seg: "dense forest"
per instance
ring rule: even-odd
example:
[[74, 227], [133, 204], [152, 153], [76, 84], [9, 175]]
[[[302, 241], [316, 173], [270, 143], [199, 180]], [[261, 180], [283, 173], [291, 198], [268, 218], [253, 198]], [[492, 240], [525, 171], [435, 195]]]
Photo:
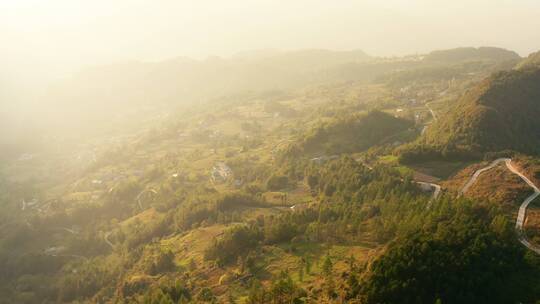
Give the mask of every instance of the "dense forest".
[[[248, 303], [330, 302], [343, 301], [365, 303], [490, 303], [528, 302], [537, 298], [540, 293], [537, 277], [540, 270], [538, 258], [527, 253], [516, 241], [512, 225], [500, 209], [488, 204], [446, 197], [429, 207], [427, 199], [420, 193], [415, 194], [414, 187], [408, 182], [399, 178], [399, 173], [377, 168], [371, 171], [349, 158], [344, 158], [319, 167], [307, 167], [305, 177], [315, 193], [323, 198], [321, 205], [308, 207], [300, 212], [274, 217], [262, 217], [246, 225], [235, 226], [227, 231], [207, 249], [205, 258], [216, 261], [220, 266], [241, 263], [242, 275], [250, 278]], [[378, 242], [392, 240], [384, 254], [369, 263], [358, 263], [351, 257], [347, 262], [347, 268], [337, 276], [332, 272], [332, 259], [327, 255], [322, 261], [322, 289], [307, 290], [298, 285], [288, 272], [282, 272], [273, 278], [271, 286], [262, 286], [256, 278], [264, 273], [259, 264], [264, 252], [260, 246], [284, 243], [300, 244], [307, 241], [330, 243], [352, 243], [366, 241], [366, 237]], [[297, 271], [303, 275], [311, 271], [309, 257], [305, 256]], [[156, 299], [166, 298], [175, 301], [178, 295], [157, 293]]]
[[363, 151], [375, 145], [386, 143], [392, 143], [400, 139], [399, 134], [405, 132], [414, 125], [412, 122], [404, 119], [396, 118], [386, 113], [378, 111], [370, 111], [369, 113], [357, 115], [347, 115], [325, 123], [318, 125], [311, 130], [301, 136], [298, 143], [289, 147], [289, 155], [296, 155], [317, 156], [326, 155], [328, 156], [336, 154], [359, 152]]

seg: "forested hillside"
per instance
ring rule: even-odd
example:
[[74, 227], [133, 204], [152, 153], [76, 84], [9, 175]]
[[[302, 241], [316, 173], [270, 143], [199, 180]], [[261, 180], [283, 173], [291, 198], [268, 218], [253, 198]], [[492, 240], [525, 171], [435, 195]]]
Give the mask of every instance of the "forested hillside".
[[393, 143], [401, 139], [398, 134], [405, 132], [414, 125], [412, 122], [404, 119], [394, 117], [386, 113], [378, 111], [371, 111], [366, 114], [352, 115], [339, 118], [317, 126], [306, 134], [302, 135], [298, 143], [292, 147], [290, 153], [296, 154], [315, 155], [328, 155], [346, 153], [361, 152], [375, 145], [386, 143]]
[[540, 51], [530, 53], [540, 46], [540, 0], [414, 0], [174, 1], [0, 0], [0, 211], [0, 304], [540, 304]]
[[479, 158], [481, 153], [508, 150], [512, 150], [535, 154], [540, 152], [540, 122], [538, 118], [540, 114], [540, 69], [530, 68], [496, 73], [475, 86], [463, 95], [445, 116], [428, 128], [424, 136], [413, 144], [402, 150], [402, 159], [408, 161], [425, 158]]
[[516, 65], [516, 69], [517, 69], [538, 68], [540, 65], [540, 52], [536, 52], [531, 54], [526, 58]]
[[[372, 58], [359, 51], [337, 52], [314, 50], [291, 52], [265, 51], [203, 61], [180, 59], [164, 63], [120, 65], [81, 73], [84, 88], [75, 87], [57, 105], [83, 97], [93, 100], [81, 109], [90, 112], [99, 104], [96, 120], [78, 121], [76, 114], [58, 122], [59, 126], [70, 119], [99, 132], [92, 137], [79, 128], [64, 129], [57, 137], [31, 133], [40, 140], [4, 152], [0, 164], [0, 303], [239, 303], [246, 304], [370, 303], [535, 303], [540, 297], [540, 260], [533, 250], [523, 245], [523, 240], [538, 242], [530, 229], [524, 234], [514, 229], [520, 199], [530, 195], [530, 187], [518, 176], [502, 180], [511, 185], [493, 190], [492, 182], [505, 168], [481, 176], [484, 196], [456, 193], [482, 164], [454, 160], [458, 158], [471, 159], [492, 151], [485, 159], [508, 155], [500, 150], [511, 149], [527, 154], [528, 163], [515, 160], [516, 167], [537, 182], [539, 135], [540, 70], [529, 68], [506, 71], [515, 56], [505, 50], [444, 51], [431, 61], [415, 55], [396, 58]], [[527, 212], [527, 224], [536, 222], [534, 204]], [[77, 110], [77, 103], [73, 107], [48, 109], [54, 112]], [[418, 165], [399, 161], [404, 161], [431, 160]], [[457, 179], [452, 173], [467, 166]], [[183, 102], [197, 95], [198, 103]], [[509, 188], [519, 193], [504, 196]]]

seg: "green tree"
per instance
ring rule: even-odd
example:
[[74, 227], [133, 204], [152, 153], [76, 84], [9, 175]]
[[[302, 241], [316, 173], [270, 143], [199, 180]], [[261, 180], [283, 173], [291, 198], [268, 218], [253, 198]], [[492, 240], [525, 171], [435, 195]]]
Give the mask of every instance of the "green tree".
[[323, 274], [327, 277], [332, 275], [333, 264], [329, 254], [327, 254], [324, 261], [322, 269], [323, 270]]
[[309, 276], [311, 273], [311, 260], [309, 256], [305, 256], [305, 266], [306, 272]]
[[216, 299], [213, 293], [210, 288], [206, 287], [203, 287], [199, 293], [198, 292], [197, 299], [198, 301], [207, 302], [212, 302], [216, 300]]

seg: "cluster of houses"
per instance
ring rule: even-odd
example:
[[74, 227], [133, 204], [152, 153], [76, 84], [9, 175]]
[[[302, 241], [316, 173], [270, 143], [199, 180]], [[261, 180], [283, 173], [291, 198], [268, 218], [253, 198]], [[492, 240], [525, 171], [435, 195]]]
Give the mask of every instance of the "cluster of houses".
[[40, 212], [47, 211], [50, 206], [50, 202], [43, 205], [39, 203], [41, 203], [38, 199], [34, 198], [33, 199], [27, 202], [23, 198], [22, 205], [22, 210], [30, 209], [34, 210], [38, 210]]
[[45, 249], [44, 248], [44, 252], [46, 255], [55, 256], [62, 253], [63, 252], [67, 249], [65, 246], [52, 246]]
[[21, 210], [31, 209], [35, 209], [39, 207], [39, 200], [38, 200], [35, 198], [33, 198], [33, 199], [27, 202], [25, 201], [27, 200], [23, 199], [21, 204], [22, 204]]
[[21, 162], [25, 161], [29, 161], [33, 159], [34, 159], [35, 155], [30, 153], [25, 153], [21, 155], [20, 155], [18, 159], [17, 160]]
[[38, 199], [34, 198], [32, 200], [28, 201], [24, 199], [22, 200], [21, 205], [21, 209], [22, 211], [29, 210], [35, 210], [41, 213], [44, 213], [48, 211], [51, 206], [51, 203], [56, 200], [50, 200], [46, 201], [42, 204]]
[[213, 167], [211, 171], [211, 180], [214, 182], [223, 182], [227, 180], [232, 176], [232, 172], [231, 168], [224, 163], [222, 162], [217, 162]]

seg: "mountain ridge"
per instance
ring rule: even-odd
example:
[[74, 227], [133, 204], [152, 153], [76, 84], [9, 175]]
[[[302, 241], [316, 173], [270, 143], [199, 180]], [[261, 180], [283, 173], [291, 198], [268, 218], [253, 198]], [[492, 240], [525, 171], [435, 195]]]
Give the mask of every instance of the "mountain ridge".
[[413, 145], [402, 150], [402, 156], [405, 160], [417, 157], [428, 157], [461, 158], [480, 158], [482, 153], [509, 150], [535, 154], [540, 152], [540, 124], [537, 119], [540, 114], [540, 68], [531, 68], [497, 72], [485, 79], [467, 91], [445, 115], [428, 128], [424, 135], [417, 140]]

